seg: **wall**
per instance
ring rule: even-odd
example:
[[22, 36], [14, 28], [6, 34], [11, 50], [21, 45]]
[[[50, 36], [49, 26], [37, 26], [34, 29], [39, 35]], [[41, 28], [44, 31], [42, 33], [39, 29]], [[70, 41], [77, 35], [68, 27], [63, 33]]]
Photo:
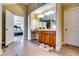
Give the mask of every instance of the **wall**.
[[[31, 20], [32, 18], [31, 23], [31, 29], [32, 31], [38, 28], [38, 22], [37, 15], [33, 13], [31, 13]], [[37, 33], [33, 32], [31, 32], [31, 38], [34, 39], [38, 39]]]
[[[26, 5], [22, 4], [4, 4], [6, 9], [7, 9], [14, 14], [20, 16], [25, 16], [27, 13], [27, 9]], [[5, 12], [5, 11], [4, 10], [4, 12]]]
[[28, 5], [28, 40], [31, 40], [31, 18], [32, 20], [31, 16], [31, 12], [45, 4], [46, 3], [32, 3]]
[[31, 20], [32, 18], [31, 23], [31, 29], [33, 30], [37, 28], [38, 28], [38, 20], [36, 14], [32, 13], [31, 14]]
[[79, 3], [66, 3], [61, 5], [63, 5], [63, 10], [69, 9], [75, 7], [79, 6]]
[[0, 2], [0, 56], [2, 53], [2, 4]]
[[56, 9], [57, 13], [55, 14], [57, 14], [56, 27], [56, 50], [58, 50], [59, 51], [62, 45], [62, 4], [57, 3], [56, 5]]

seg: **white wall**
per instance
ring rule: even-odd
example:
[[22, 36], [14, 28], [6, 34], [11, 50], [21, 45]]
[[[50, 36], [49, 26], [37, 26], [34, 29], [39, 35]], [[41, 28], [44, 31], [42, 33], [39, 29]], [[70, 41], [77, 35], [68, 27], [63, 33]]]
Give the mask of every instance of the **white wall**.
[[[28, 31], [28, 40], [31, 40], [31, 19], [32, 21], [31, 17], [31, 13], [38, 8], [45, 4], [46, 3], [40, 4], [41, 3], [36, 4], [38, 3], [33, 3], [29, 5], [28, 8], [28, 21], [27, 19], [28, 23], [28, 27], [27, 25]], [[39, 4], [39, 5], [38, 6], [38, 4]]]
[[28, 40], [31, 40], [31, 14], [29, 14], [28, 17]]
[[0, 2], [0, 56], [2, 53], [2, 4]]
[[28, 17], [26, 15], [24, 18], [24, 38], [25, 40], [28, 39]]
[[58, 3], [56, 7], [57, 14], [56, 27], [56, 50], [58, 50], [59, 51], [62, 45], [62, 11], [61, 11], [62, 9], [62, 5]]

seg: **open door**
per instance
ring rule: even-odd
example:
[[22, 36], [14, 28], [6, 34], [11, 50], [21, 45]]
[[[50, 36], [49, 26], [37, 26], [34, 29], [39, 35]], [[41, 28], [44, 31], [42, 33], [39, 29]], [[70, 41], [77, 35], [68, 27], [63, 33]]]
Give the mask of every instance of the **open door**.
[[7, 10], [6, 11], [6, 46], [14, 41], [14, 15], [10, 12]]

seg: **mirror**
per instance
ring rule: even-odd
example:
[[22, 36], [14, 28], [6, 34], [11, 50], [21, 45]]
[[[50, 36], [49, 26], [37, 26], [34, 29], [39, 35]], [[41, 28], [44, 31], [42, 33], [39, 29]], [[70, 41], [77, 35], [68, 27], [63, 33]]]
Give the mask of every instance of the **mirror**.
[[41, 19], [39, 21], [39, 29], [50, 29], [50, 23], [51, 25], [50, 20], [47, 20]]
[[39, 29], [51, 29], [56, 30], [56, 11], [52, 10], [50, 10], [46, 12], [41, 14], [38, 14], [37, 17], [39, 21]]

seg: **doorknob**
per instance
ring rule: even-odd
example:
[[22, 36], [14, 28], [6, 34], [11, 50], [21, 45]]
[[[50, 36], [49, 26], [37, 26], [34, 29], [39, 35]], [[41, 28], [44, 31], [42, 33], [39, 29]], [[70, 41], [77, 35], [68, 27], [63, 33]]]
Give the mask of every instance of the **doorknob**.
[[65, 28], [65, 32], [66, 31], [69, 29]]
[[8, 30], [7, 28], [6, 30]]

